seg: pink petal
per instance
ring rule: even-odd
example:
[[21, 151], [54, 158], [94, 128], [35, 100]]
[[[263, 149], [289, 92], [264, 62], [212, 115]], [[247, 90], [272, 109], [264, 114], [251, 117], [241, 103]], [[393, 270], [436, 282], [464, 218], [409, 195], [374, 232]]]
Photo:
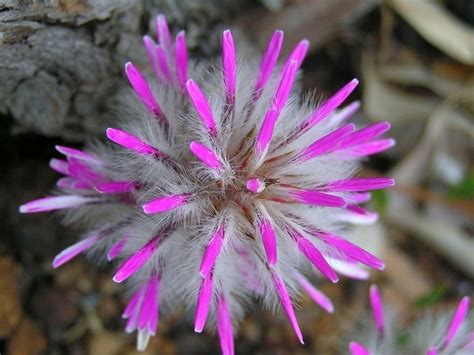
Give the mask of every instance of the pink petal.
[[251, 178], [246, 181], [246, 189], [254, 193], [258, 193], [262, 192], [265, 188], [265, 182], [258, 178]]
[[282, 46], [284, 34], [282, 30], [276, 30], [268, 44], [261, 61], [260, 66], [258, 77], [255, 90], [259, 92], [264, 88], [268, 81], [272, 73], [278, 59], [279, 54]]
[[82, 161], [71, 157], [67, 160], [69, 160], [69, 175], [73, 177], [82, 182], [86, 182], [88, 184], [95, 184], [100, 183], [107, 179], [102, 176], [102, 175], [93, 170], [90, 166], [86, 164]]
[[382, 152], [393, 147], [396, 143], [394, 139], [388, 138], [390, 139], [383, 139], [369, 142], [356, 145], [346, 149], [341, 150], [341, 154], [348, 158], [353, 159], [360, 158]]
[[359, 193], [355, 193], [350, 196], [350, 200], [355, 204], [359, 204], [364, 203], [370, 201], [370, 200], [372, 196], [370, 192], [361, 192]]
[[69, 164], [67, 161], [54, 158], [52, 158], [49, 163], [50, 168], [59, 173], [65, 175], [69, 175]]
[[256, 148], [258, 156], [264, 156], [272, 139], [274, 127], [281, 112], [287, 101], [290, 92], [294, 83], [296, 75], [298, 62], [294, 60], [292, 60], [286, 70], [283, 72], [282, 77], [272, 102], [271, 108], [267, 111], [257, 136], [256, 141]]
[[354, 131], [355, 127], [353, 124], [348, 124], [335, 130], [320, 138], [315, 142], [305, 149], [299, 154], [299, 158], [303, 160], [308, 160], [326, 153], [328, 153], [335, 149], [342, 140], [344, 138], [348, 135]]
[[186, 86], [187, 90], [195, 109], [203, 123], [203, 124], [212, 136], [217, 134], [217, 129], [215, 121], [212, 113], [206, 98], [201, 90], [197, 84], [191, 79], [187, 81]]
[[230, 30], [225, 30], [222, 35], [222, 62], [223, 76], [226, 89], [227, 95], [231, 98], [235, 97], [236, 85], [236, 55], [234, 41]]
[[101, 164], [101, 161], [92, 155], [90, 154], [77, 149], [59, 145], [56, 145], [55, 148], [56, 150], [64, 155], [69, 158], [73, 158], [88, 162], [88, 163]]
[[369, 272], [365, 269], [362, 268], [356, 264], [351, 262], [343, 261], [339, 259], [331, 258], [327, 258], [327, 260], [330, 265], [337, 273], [345, 276], [355, 280], [367, 280], [370, 276]]
[[297, 61], [296, 70], [300, 68], [307, 53], [309, 46], [309, 41], [305, 39], [303, 39], [296, 46], [288, 57], [283, 67], [282, 68], [282, 72], [285, 72], [292, 61]]
[[188, 194], [178, 194], [174, 195], [171, 195], [155, 199], [149, 202], [143, 206], [143, 211], [147, 214], [152, 214], [165, 212], [173, 210], [179, 208], [187, 203], [190, 195]]
[[465, 295], [460, 302], [451, 320], [447, 330], [441, 347], [444, 348], [448, 346], [465, 320], [469, 312], [470, 298]]
[[157, 16], [156, 23], [157, 35], [159, 43], [165, 48], [167, 49], [171, 48], [171, 37], [167, 21], [166, 22], [166, 17], [162, 14], [161, 14]]
[[[122, 315], [122, 318], [127, 319], [131, 317], [135, 314], [138, 314], [137, 310], [141, 303], [143, 295], [146, 289], [146, 285], [142, 285], [133, 295], [129, 301]], [[134, 330], [133, 328], [132, 331]]]
[[341, 180], [334, 181], [326, 185], [325, 187], [332, 191], [337, 192], [354, 192], [374, 190], [383, 189], [394, 185], [395, 183], [394, 178], [378, 177], [372, 178], [352, 178]]
[[313, 286], [302, 274], [296, 272], [296, 277], [299, 283], [312, 299], [326, 311], [329, 313], [334, 313], [334, 307], [330, 299], [320, 291]]
[[89, 183], [77, 180], [77, 179], [69, 177], [64, 177], [57, 180], [56, 186], [60, 187], [61, 188], [71, 189], [80, 190], [86, 190], [91, 189], [91, 185]]
[[194, 320], [194, 329], [196, 333], [201, 333], [206, 323], [207, 318], [210, 304], [212, 297], [212, 292], [213, 284], [211, 274], [209, 277], [205, 278], [201, 281], [201, 285], [199, 291]]
[[129, 237], [125, 236], [124, 237], [116, 242], [110, 249], [107, 254], [107, 257], [108, 261], [111, 261], [117, 257], [123, 250], [127, 242], [128, 238]]
[[207, 166], [212, 169], [218, 169], [222, 168], [222, 164], [219, 158], [214, 151], [202, 144], [196, 141], [192, 141], [189, 147], [193, 154]]
[[148, 36], [144, 36], [143, 39], [144, 45], [147, 53], [148, 59], [151, 65], [155, 75], [157, 79], [161, 79], [162, 75], [162, 74], [159, 67], [158, 60], [156, 53], [156, 45], [152, 38]]
[[135, 92], [146, 108], [151, 112], [158, 116], [162, 117], [162, 111], [152, 92], [148, 83], [137, 68], [130, 62], [125, 63], [125, 72], [129, 81]]
[[316, 191], [308, 190], [290, 190], [289, 193], [292, 197], [296, 198], [299, 202], [311, 205], [323, 206], [334, 207], [343, 207], [347, 204], [344, 199], [340, 197]]
[[288, 292], [284, 283], [280, 276], [273, 270], [271, 270], [271, 274], [273, 282], [275, 286], [279, 299], [285, 313], [300, 343], [304, 345], [303, 337], [300, 329], [298, 323], [292, 304], [292, 302], [289, 296]]
[[298, 248], [305, 256], [323, 275], [334, 283], [340, 281], [337, 275], [321, 253], [310, 241], [294, 231], [293, 235], [296, 240]]
[[114, 282], [120, 283], [127, 279], [139, 270], [151, 257], [161, 241], [159, 236], [153, 238], [148, 242], [140, 249], [123, 262], [116, 272], [113, 278]]
[[176, 59], [176, 64], [175, 62], [176, 69], [176, 73], [179, 84], [185, 89], [187, 78], [187, 68], [188, 58], [186, 41], [185, 32], [181, 31], [177, 34], [175, 43]]
[[376, 123], [372, 125], [359, 130], [355, 132], [350, 135], [341, 143], [340, 148], [344, 148], [356, 145], [362, 143], [364, 143], [383, 134], [389, 130], [391, 126], [389, 122], [385, 121], [385, 122]]
[[360, 82], [356, 79], [353, 79], [327, 100], [303, 123], [303, 128], [306, 130], [314, 126], [323, 120], [331, 114], [339, 107], [352, 92], [358, 84]]
[[214, 233], [207, 246], [205, 250], [203, 258], [200, 267], [200, 271], [199, 269], [200, 275], [204, 278], [208, 278], [212, 270], [223, 245], [224, 237], [224, 230], [223, 226], [219, 226], [215, 233]]
[[158, 303], [159, 281], [158, 277], [152, 277], [147, 283], [142, 302], [140, 309], [140, 312], [137, 324], [137, 328], [140, 330], [147, 328], [149, 333], [155, 336], [158, 319]]
[[234, 346], [233, 333], [232, 320], [228, 308], [227, 304], [223, 296], [219, 296], [217, 304], [217, 329], [220, 341], [222, 355], [234, 355]]
[[370, 355], [370, 352], [362, 345], [356, 342], [352, 341], [349, 345], [349, 349], [352, 355]]
[[159, 68], [160, 68], [162, 74], [163, 74], [165, 81], [171, 81], [171, 74], [170, 69], [168, 64], [168, 60], [166, 55], [165, 50], [161, 45], [156, 45], [155, 49]]
[[269, 220], [264, 219], [259, 222], [258, 228], [261, 236], [268, 262], [271, 265], [275, 265], [277, 261], [277, 249], [276, 236], [274, 228]]
[[385, 268], [385, 264], [378, 258], [365, 250], [350, 242], [342, 238], [332, 235], [326, 233], [324, 234], [320, 234], [319, 236], [324, 242], [333, 247], [337, 250], [337, 253], [341, 253], [347, 257], [375, 269], [382, 270]]
[[65, 249], [57, 255], [54, 259], [52, 264], [54, 268], [58, 268], [78, 255], [82, 253], [94, 245], [99, 238], [99, 234], [95, 233], [85, 238], [73, 245]]
[[32, 213], [49, 211], [63, 209], [72, 208], [76, 208], [88, 203], [97, 202], [102, 200], [99, 198], [91, 197], [87, 197], [79, 195], [62, 195], [58, 196], [52, 196], [31, 201], [19, 207], [19, 213]]
[[106, 194], [112, 194], [130, 192], [134, 190], [135, 186], [134, 182], [130, 181], [113, 181], [111, 182], [103, 183], [95, 186], [95, 188], [99, 193]]
[[381, 298], [377, 287], [374, 283], [370, 287], [370, 299], [373, 315], [375, 326], [378, 332], [382, 335], [384, 334], [385, 323], [384, 320], [383, 306]]
[[125, 148], [133, 151], [139, 154], [144, 155], [154, 155], [159, 157], [163, 157], [165, 156], [162, 152], [155, 148], [145, 143], [137, 137], [125, 131], [118, 129], [112, 128], [108, 128], [106, 131], [107, 137], [112, 141], [120, 145]]
[[370, 225], [376, 222], [379, 218], [379, 214], [375, 212], [371, 212], [359, 207], [355, 205], [349, 205], [345, 207], [346, 211], [340, 214], [339, 214], [338, 218], [341, 222], [345, 222], [357, 225]]
[[359, 109], [361, 105], [360, 101], [354, 101], [339, 111], [335, 113], [334, 114], [331, 119], [335, 121], [337, 121], [342, 122], [350, 119]]
[[438, 351], [437, 351], [436, 347], [432, 347], [428, 349], [426, 353], [426, 355], [438, 355]]

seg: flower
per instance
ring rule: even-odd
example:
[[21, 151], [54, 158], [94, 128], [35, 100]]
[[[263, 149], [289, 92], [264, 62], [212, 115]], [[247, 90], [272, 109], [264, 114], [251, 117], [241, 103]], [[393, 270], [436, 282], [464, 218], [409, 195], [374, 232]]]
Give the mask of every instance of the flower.
[[390, 148], [394, 143], [393, 139], [379, 138], [391, 128], [387, 121], [359, 129], [347, 121], [359, 107], [358, 101], [338, 109], [359, 83], [355, 78], [319, 106], [310, 100], [301, 100], [295, 82], [309, 44], [303, 39], [282, 63], [278, 64], [283, 38], [283, 31], [275, 31], [258, 65], [253, 58], [237, 58], [233, 37], [229, 29], [222, 34], [222, 61], [220, 65], [204, 60], [193, 66], [189, 65], [184, 31], [179, 32], [173, 41], [164, 15], [157, 18], [158, 45], [152, 38], [144, 36], [144, 44], [154, 75], [146, 78], [132, 62], [125, 65], [125, 73], [135, 94], [123, 102], [123, 118], [120, 128], [107, 128], [108, 144], [100, 143], [83, 151], [61, 146], [55, 147], [65, 158], [52, 160], [50, 166], [65, 177], [58, 180], [58, 194], [30, 202], [20, 207], [20, 212], [26, 213], [67, 209], [66, 222], [81, 222], [91, 230], [80, 242], [60, 253], [53, 263], [54, 268], [84, 252], [104, 254], [109, 261], [119, 259], [121, 263], [112, 279], [118, 283], [126, 282], [135, 290], [123, 317], [128, 318], [127, 331], [138, 330], [138, 348], [143, 349], [156, 328], [159, 305], [184, 305], [195, 312], [195, 332], [201, 332], [207, 324], [216, 326], [223, 354], [234, 354], [233, 328], [244, 312], [243, 305], [256, 297], [269, 306], [281, 305], [301, 344], [304, 340], [292, 306], [300, 289], [304, 290], [328, 312], [334, 311], [330, 300], [314, 287], [306, 277], [319, 273], [336, 283], [340, 274], [361, 279], [367, 278], [367, 271], [360, 265], [379, 270], [385, 268], [382, 261], [353, 243], [346, 237], [350, 223], [373, 223], [378, 216], [359, 206], [370, 199], [370, 191], [392, 186], [395, 180], [384, 177], [353, 177], [359, 166], [360, 159]]
[[[399, 327], [399, 320], [389, 317], [385, 320], [383, 306], [379, 291], [376, 285], [371, 285], [370, 290], [370, 302], [372, 309], [374, 328], [369, 330], [366, 334], [360, 336], [365, 339], [364, 343], [370, 346], [354, 341], [350, 342], [349, 349], [352, 355], [400, 354], [452, 355], [457, 354], [471, 354], [474, 350], [474, 317], [468, 317], [470, 300], [467, 296], [462, 298], [452, 316], [447, 313], [441, 314], [436, 317], [428, 314], [418, 319], [416, 323], [408, 328]], [[397, 339], [403, 334], [407, 334], [408, 338], [406, 342], [401, 342]]]

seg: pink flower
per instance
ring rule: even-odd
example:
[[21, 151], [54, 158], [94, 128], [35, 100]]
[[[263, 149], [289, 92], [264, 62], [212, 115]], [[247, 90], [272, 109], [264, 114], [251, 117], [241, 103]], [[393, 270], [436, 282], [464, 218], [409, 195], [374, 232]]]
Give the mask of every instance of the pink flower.
[[296, 80], [310, 43], [303, 39], [284, 60], [279, 59], [284, 37], [283, 31], [275, 30], [257, 68], [249, 67], [250, 61], [237, 61], [238, 48], [229, 29], [222, 33], [222, 61], [203, 61], [189, 66], [185, 32], [181, 30], [174, 39], [164, 16], [159, 15], [156, 22], [157, 40], [145, 36], [143, 40], [153, 75], [131, 63], [125, 64], [125, 73], [131, 86], [130, 112], [124, 115], [120, 128], [107, 128], [108, 142], [83, 151], [65, 147], [56, 147], [65, 159], [51, 159], [50, 167], [64, 176], [56, 183], [60, 194], [29, 202], [19, 208], [24, 213], [69, 209], [68, 220], [75, 221], [87, 220], [102, 228], [60, 253], [53, 263], [56, 268], [88, 249], [120, 264], [112, 279], [136, 290], [124, 313], [128, 332], [138, 329], [138, 348], [143, 350], [157, 326], [159, 304], [184, 305], [195, 310], [194, 325], [196, 332], [202, 332], [206, 325], [217, 328], [223, 354], [234, 354], [233, 334], [244, 305], [259, 296], [265, 304], [281, 306], [299, 341], [303, 344], [303, 330], [299, 327], [293, 303], [301, 289], [326, 311], [334, 312], [332, 302], [309, 281], [319, 274], [336, 283], [340, 274], [358, 279], [368, 278], [367, 268], [382, 270], [384, 265], [380, 259], [347, 240], [337, 232], [353, 223], [374, 223], [378, 215], [359, 206], [370, 199], [369, 191], [390, 187], [395, 181], [385, 177], [365, 178], [351, 177], [360, 158], [383, 151], [395, 143], [382, 135], [391, 127], [386, 121], [359, 129], [348, 121], [360, 105], [357, 101], [340, 108], [359, 82], [355, 78], [308, 114], [309, 100], [302, 103]]

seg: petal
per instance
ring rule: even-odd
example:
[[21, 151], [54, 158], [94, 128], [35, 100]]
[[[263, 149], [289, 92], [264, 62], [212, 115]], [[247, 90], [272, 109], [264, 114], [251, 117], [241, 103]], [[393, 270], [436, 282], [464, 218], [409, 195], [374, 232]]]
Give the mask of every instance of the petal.
[[326, 311], [329, 313], [334, 313], [334, 307], [330, 299], [320, 291], [313, 286], [302, 274], [296, 272], [296, 277], [299, 283], [312, 299]]
[[272, 73], [278, 59], [281, 49], [283, 41], [284, 33], [280, 30], [276, 30], [268, 44], [261, 61], [259, 71], [258, 77], [256, 85], [256, 92], [262, 91], [269, 79]]
[[267, 258], [268, 263], [271, 265], [275, 265], [277, 261], [277, 249], [276, 236], [275, 231], [270, 221], [266, 219], [262, 219], [259, 223], [258, 227], [262, 240]]
[[188, 201], [190, 194], [178, 194], [176, 195], [171, 195], [155, 199], [149, 202], [143, 206], [143, 211], [147, 214], [152, 214], [161, 213], [173, 210], [185, 205]]
[[107, 179], [100, 174], [93, 170], [91, 166], [84, 162], [75, 158], [68, 158], [69, 162], [69, 175], [75, 178], [81, 182], [87, 183], [89, 185], [98, 183], [102, 182]]
[[223, 76], [226, 89], [227, 95], [231, 98], [235, 97], [236, 87], [236, 54], [234, 42], [232, 35], [230, 30], [225, 30], [222, 35], [222, 62]]
[[124, 237], [120, 239], [114, 244], [112, 246], [109, 250], [107, 254], [107, 257], [108, 261], [111, 261], [117, 257], [123, 250], [127, 242], [128, 238], [129, 237], [125, 236]]
[[270, 108], [267, 112], [264, 118], [256, 139], [256, 153], [262, 160], [265, 155], [272, 138], [275, 125], [280, 114], [287, 101], [289, 95], [294, 83], [298, 66], [298, 62], [296, 60], [292, 60], [285, 71], [282, 74], [281, 79]]
[[201, 262], [199, 273], [204, 278], [208, 278], [215, 264], [216, 260], [220, 253], [224, 240], [224, 226], [219, 226], [216, 231], [213, 235], [208, 244], [205, 250], [203, 258]]
[[342, 158], [353, 159], [360, 158], [371, 155], [379, 153], [389, 149], [393, 147], [396, 143], [394, 139], [388, 138], [390, 139], [385, 139], [377, 140], [357, 145], [341, 150], [340, 153]]
[[188, 58], [186, 40], [185, 31], [181, 31], [177, 34], [175, 43], [176, 57], [176, 64], [175, 62], [176, 70], [176, 74], [179, 84], [184, 88], [186, 87], [187, 75], [187, 68]]
[[308, 160], [321, 155], [332, 151], [337, 148], [338, 144], [348, 135], [354, 131], [355, 127], [353, 124], [348, 124], [331, 132], [320, 138], [309, 146], [299, 153], [298, 158], [304, 160]]
[[217, 135], [217, 129], [215, 121], [209, 105], [207, 100], [204, 94], [196, 83], [191, 79], [187, 81], [186, 86], [187, 90], [195, 109], [207, 131], [212, 135]]
[[56, 186], [62, 188], [80, 190], [86, 190], [91, 189], [91, 185], [88, 183], [81, 181], [78, 180], [74, 178], [68, 177], [64, 177], [57, 180]]
[[51, 168], [52, 169], [57, 172], [64, 175], [69, 175], [69, 164], [67, 161], [54, 158], [50, 160], [49, 165]]
[[113, 278], [114, 282], [120, 283], [127, 279], [139, 270], [151, 257], [157, 248], [161, 240], [159, 236], [153, 238], [148, 242], [140, 249], [123, 262], [116, 272]]
[[122, 318], [127, 319], [131, 317], [135, 314], [138, 314], [137, 310], [141, 304], [143, 295], [145, 291], [146, 287], [146, 285], [142, 285], [132, 296], [129, 301], [123, 313], [122, 314]]
[[158, 277], [152, 277], [147, 283], [142, 302], [140, 310], [140, 314], [138, 319], [137, 328], [141, 330], [147, 329], [148, 333], [155, 336], [158, 319], [158, 303], [159, 281]]
[[87, 197], [79, 195], [62, 195], [58, 196], [52, 196], [31, 201], [19, 207], [19, 213], [32, 213], [50, 211], [55, 210], [72, 208], [76, 208], [88, 203], [98, 202], [102, 199], [93, 197]]
[[292, 304], [292, 303], [285, 285], [283, 281], [279, 275], [273, 270], [271, 270], [271, 274], [273, 282], [282, 306], [285, 313], [300, 343], [304, 345], [303, 337], [300, 329], [298, 323]]
[[95, 244], [99, 237], [99, 233], [95, 233], [85, 238], [73, 245], [65, 249], [57, 255], [54, 259], [52, 264], [54, 268], [58, 268], [72, 259], [78, 255], [82, 253], [91, 247]]
[[162, 111], [152, 92], [150, 87], [148, 83], [137, 68], [130, 62], [125, 64], [125, 72], [129, 81], [135, 92], [146, 108], [151, 112], [158, 116], [162, 116]]
[[140, 352], [146, 351], [145, 350], [148, 345], [150, 338], [151, 333], [147, 330], [138, 330], [137, 339], [136, 349]]
[[111, 182], [103, 183], [95, 186], [95, 188], [99, 193], [106, 194], [113, 194], [130, 192], [134, 190], [135, 189], [135, 185], [133, 181], [113, 181]]
[[337, 109], [355, 89], [359, 82], [357, 79], [353, 79], [322, 104], [303, 124], [302, 129], [306, 130], [314, 126], [323, 120], [327, 117]]
[[171, 48], [171, 37], [168, 25], [166, 18], [163, 14], [159, 14], [157, 17], [156, 22], [157, 35], [159, 43], [167, 49]]
[[351, 178], [342, 180], [333, 181], [322, 188], [337, 192], [354, 192], [375, 190], [382, 189], [393, 186], [395, 184], [395, 180], [393, 178], [379, 177], [372, 178]]
[[307, 239], [294, 231], [293, 235], [296, 240], [299, 249], [306, 257], [323, 275], [334, 283], [338, 282], [339, 278], [335, 272], [318, 249]]
[[162, 74], [160, 70], [157, 56], [156, 51], [156, 44], [151, 37], [147, 36], [144, 36], [143, 39], [144, 45], [147, 53], [148, 59], [151, 65], [155, 75], [157, 79], [161, 79], [162, 78]]
[[228, 308], [227, 304], [223, 296], [220, 296], [217, 303], [217, 329], [220, 341], [222, 355], [234, 355], [234, 344], [233, 333], [232, 320]]
[[382, 335], [384, 334], [385, 323], [384, 320], [383, 304], [377, 287], [374, 283], [370, 287], [370, 301], [372, 309], [375, 326], [378, 332]]
[[160, 157], [166, 156], [156, 148], [150, 145], [145, 143], [139, 138], [125, 131], [118, 129], [112, 128], [108, 128], [106, 131], [107, 137], [112, 141], [120, 145], [125, 148], [133, 151], [139, 154], [143, 155], [147, 155], [151, 154]]
[[463, 297], [458, 306], [451, 320], [447, 330], [441, 347], [444, 348], [448, 346], [455, 336], [457, 332], [466, 318], [469, 312], [470, 298], [466, 296]]
[[369, 272], [365, 269], [352, 262], [343, 261], [339, 259], [327, 257], [327, 260], [330, 265], [337, 273], [356, 280], [367, 280], [370, 276]]
[[194, 329], [196, 333], [201, 333], [206, 323], [207, 318], [210, 304], [212, 299], [212, 292], [213, 284], [211, 274], [209, 277], [202, 279], [200, 287], [196, 307], [194, 319]]
[[362, 345], [356, 342], [352, 341], [349, 345], [349, 349], [351, 353], [351, 355], [370, 355], [370, 352]]
[[68, 158], [73, 158], [81, 160], [90, 163], [97, 164], [101, 164], [101, 161], [97, 158], [89, 153], [73, 148], [59, 145], [56, 145], [55, 148], [56, 150], [64, 155]]
[[189, 147], [192, 153], [207, 166], [212, 169], [218, 169], [222, 168], [222, 164], [219, 158], [214, 151], [202, 144], [196, 141], [192, 141]]
[[282, 72], [285, 72], [292, 61], [296, 61], [297, 65], [296, 71], [297, 70], [298, 70], [302, 64], [305, 57], [307, 53], [309, 46], [309, 41], [305, 39], [302, 39], [296, 46], [290, 54], [282, 68]]
[[326, 233], [318, 235], [326, 244], [331, 246], [337, 250], [337, 253], [340, 253], [351, 259], [359, 262], [370, 267], [375, 269], [382, 270], [385, 268], [385, 264], [378, 258], [367, 251], [348, 241], [342, 238]]
[[165, 54], [165, 49], [160, 45], [156, 45], [155, 49], [159, 68], [164, 77], [165, 81], [171, 81], [171, 74], [166, 53]]
[[311, 190], [291, 190], [287, 192], [299, 202], [306, 204], [319, 206], [338, 207], [343, 207], [347, 205], [344, 199], [338, 196], [333, 195]]
[[362, 143], [364, 143], [383, 134], [389, 130], [391, 126], [389, 122], [385, 121], [385, 122], [376, 123], [364, 128], [357, 131], [348, 136], [341, 144], [340, 148], [344, 148], [356, 145]]

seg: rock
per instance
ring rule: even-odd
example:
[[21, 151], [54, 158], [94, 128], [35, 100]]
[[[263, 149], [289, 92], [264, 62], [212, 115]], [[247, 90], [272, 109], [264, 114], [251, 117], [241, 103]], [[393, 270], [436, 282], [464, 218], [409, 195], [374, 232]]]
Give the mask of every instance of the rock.
[[22, 315], [22, 313], [18, 288], [18, 284], [21, 271], [21, 267], [11, 258], [7, 256], [1, 256], [0, 261], [0, 338], [7, 337], [14, 333], [15, 329], [19, 323]]
[[33, 322], [28, 319], [24, 319], [20, 324], [14, 335], [11, 339], [8, 345], [8, 354], [15, 355], [31, 355], [42, 354], [46, 350], [47, 342], [45, 337], [43, 333]]

